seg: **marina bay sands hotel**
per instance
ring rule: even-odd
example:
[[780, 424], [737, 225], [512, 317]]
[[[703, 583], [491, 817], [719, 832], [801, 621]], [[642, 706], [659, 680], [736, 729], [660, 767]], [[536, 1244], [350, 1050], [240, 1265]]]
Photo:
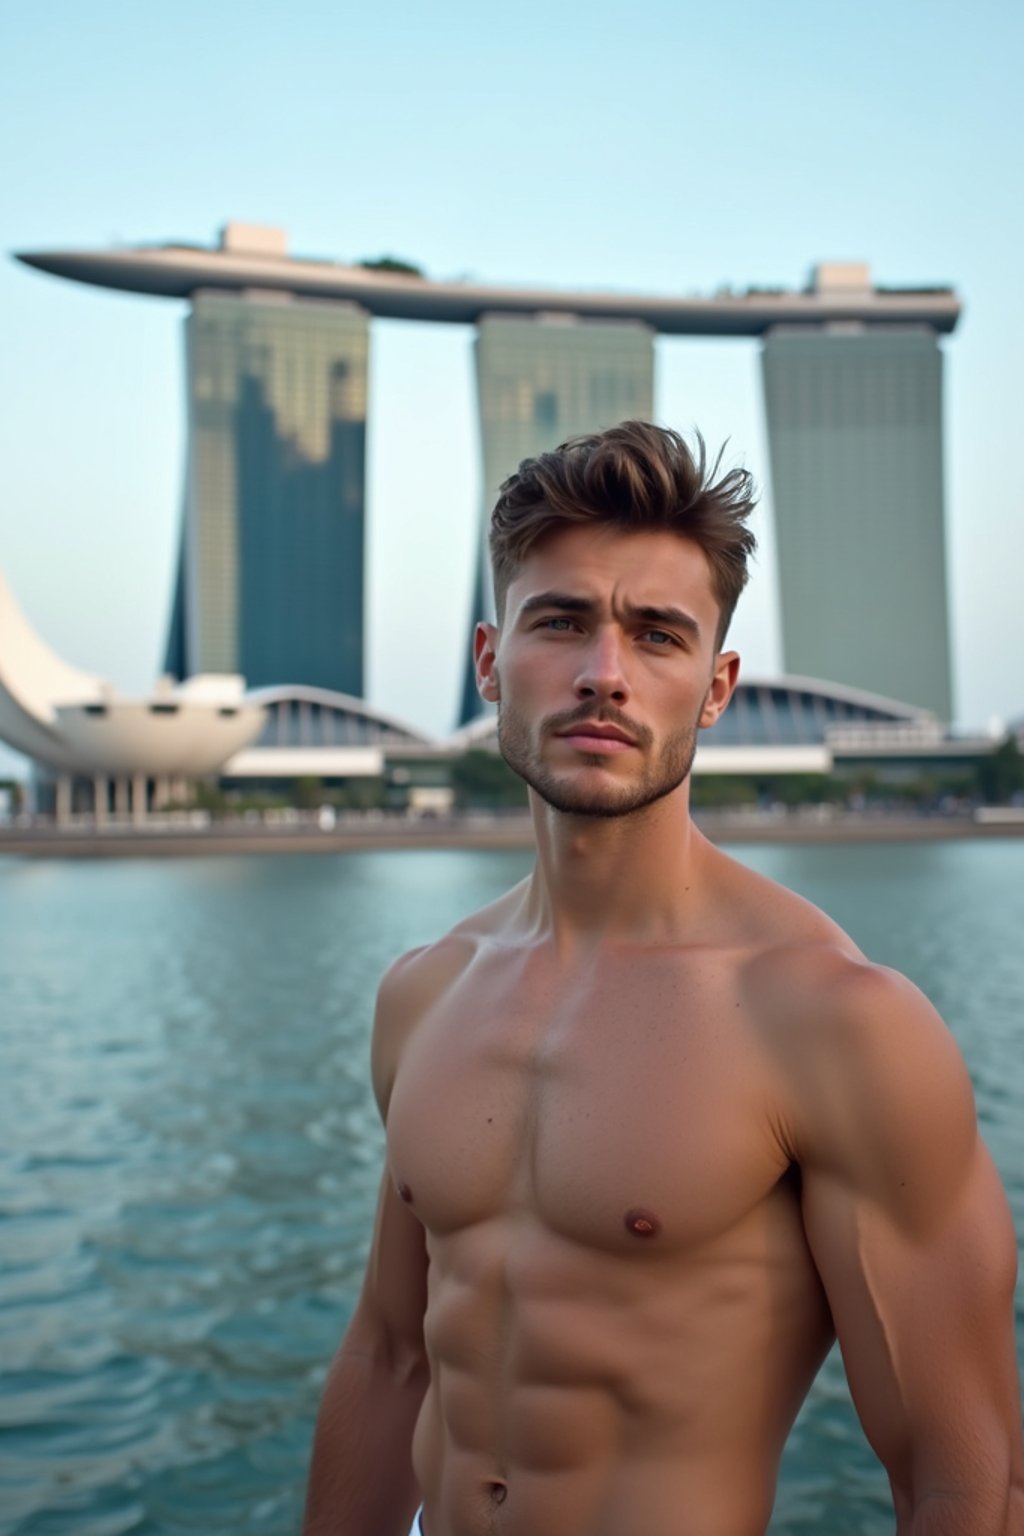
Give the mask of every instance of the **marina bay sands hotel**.
[[[180, 555], [166, 659], [169, 674], [242, 673], [250, 687], [302, 684], [364, 696], [364, 526], [368, 356], [372, 317], [474, 324], [484, 492], [473, 616], [484, 616], [490, 601], [485, 522], [500, 483], [523, 458], [627, 418], [653, 418], [653, 344], [658, 334], [760, 338], [778, 557], [784, 669], [901, 700], [950, 721], [952, 708], [945, 560], [940, 336], [954, 330], [961, 307], [951, 289], [873, 288], [866, 266], [820, 264], [805, 292], [762, 290], [700, 298], [535, 290], [429, 280], [396, 262], [350, 266], [291, 257], [281, 230], [228, 223], [217, 249], [180, 245], [82, 252], [25, 252], [19, 259], [49, 273], [93, 285], [191, 301], [186, 326], [188, 449]], [[467, 675], [461, 718], [480, 713], [477, 696]]]

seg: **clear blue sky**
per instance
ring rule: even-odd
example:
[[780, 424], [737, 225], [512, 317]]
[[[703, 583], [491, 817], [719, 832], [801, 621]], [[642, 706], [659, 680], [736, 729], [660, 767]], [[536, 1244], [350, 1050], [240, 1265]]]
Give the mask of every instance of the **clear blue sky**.
[[[961, 327], [947, 345], [947, 515], [958, 717], [969, 726], [1024, 714], [1023, 490], [1019, 466], [1024, 338], [1022, 169], [1024, 10], [1015, 0], [869, 0], [854, 6], [738, 0], [716, 4], [521, 3], [496, 13], [470, 4], [239, 4], [180, 0], [172, 7], [62, 1], [4, 8], [0, 229], [4, 250], [179, 239], [211, 243], [225, 218], [285, 225], [295, 253], [349, 259], [391, 252], [420, 262], [431, 275], [656, 291], [712, 291], [721, 284], [801, 284], [816, 259], [866, 259], [884, 284], [952, 282], [966, 303]], [[85, 289], [1, 261], [0, 563], [34, 625], [62, 654], [128, 690], [145, 690], [160, 669], [183, 471], [182, 304]], [[370, 698], [437, 732], [453, 723], [480, 486], [468, 330], [378, 322], [373, 338], [370, 464]], [[666, 423], [730, 442], [763, 486], [762, 558], [733, 630], [749, 675], [780, 666], [766, 449], [755, 343], [659, 341], [656, 413]]]

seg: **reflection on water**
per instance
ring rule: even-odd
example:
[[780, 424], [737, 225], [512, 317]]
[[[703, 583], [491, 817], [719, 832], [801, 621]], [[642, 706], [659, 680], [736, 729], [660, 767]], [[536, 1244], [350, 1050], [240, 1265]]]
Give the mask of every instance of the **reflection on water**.
[[[360, 1281], [382, 1143], [367, 1081], [366, 1058], [373, 989], [387, 961], [496, 895], [529, 867], [527, 855], [424, 851], [156, 863], [0, 864], [0, 1082], [6, 1101], [0, 1140], [0, 1531], [26, 1536], [175, 1536], [179, 1533], [295, 1533], [312, 1424], [324, 1371]], [[973, 1073], [986, 1134], [1024, 1226], [1024, 1072], [1018, 1045], [1024, 1014], [1024, 843], [737, 849], [746, 861], [823, 904], [874, 958], [898, 966], [924, 987], [954, 1027]], [[852, 1415], [839, 1358], [829, 1357], [788, 1447], [773, 1536], [890, 1531], [888, 1489]]]

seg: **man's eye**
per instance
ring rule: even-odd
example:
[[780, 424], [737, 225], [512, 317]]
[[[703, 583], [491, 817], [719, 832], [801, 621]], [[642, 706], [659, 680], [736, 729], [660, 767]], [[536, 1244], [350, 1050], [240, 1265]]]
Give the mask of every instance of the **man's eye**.
[[645, 632], [642, 638], [658, 646], [666, 646], [674, 644], [674, 637], [667, 632], [657, 629], [652, 629]]
[[541, 626], [543, 628], [557, 632], [565, 632], [573, 627], [573, 621], [565, 617], [551, 617], [542, 621]]

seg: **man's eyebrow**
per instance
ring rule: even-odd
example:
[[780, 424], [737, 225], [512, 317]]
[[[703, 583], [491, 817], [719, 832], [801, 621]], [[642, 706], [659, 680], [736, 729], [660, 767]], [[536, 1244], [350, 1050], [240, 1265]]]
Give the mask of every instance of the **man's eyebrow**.
[[696, 618], [684, 610], [673, 606], [659, 606], [645, 605], [636, 607], [628, 607], [627, 612], [630, 617], [655, 625], [682, 629], [697, 638], [701, 634], [700, 626]]
[[[680, 629], [697, 639], [701, 633], [700, 625], [694, 616], [682, 609], [672, 605], [626, 605], [625, 614], [629, 619], [655, 625]], [[576, 594], [550, 590], [527, 597], [518, 609], [520, 617], [541, 610], [587, 615], [595, 613], [599, 606], [597, 600]]]
[[520, 615], [542, 610], [556, 609], [565, 612], [581, 614], [594, 612], [597, 607], [596, 600], [587, 597], [556, 591], [545, 591], [526, 598], [519, 608]]

